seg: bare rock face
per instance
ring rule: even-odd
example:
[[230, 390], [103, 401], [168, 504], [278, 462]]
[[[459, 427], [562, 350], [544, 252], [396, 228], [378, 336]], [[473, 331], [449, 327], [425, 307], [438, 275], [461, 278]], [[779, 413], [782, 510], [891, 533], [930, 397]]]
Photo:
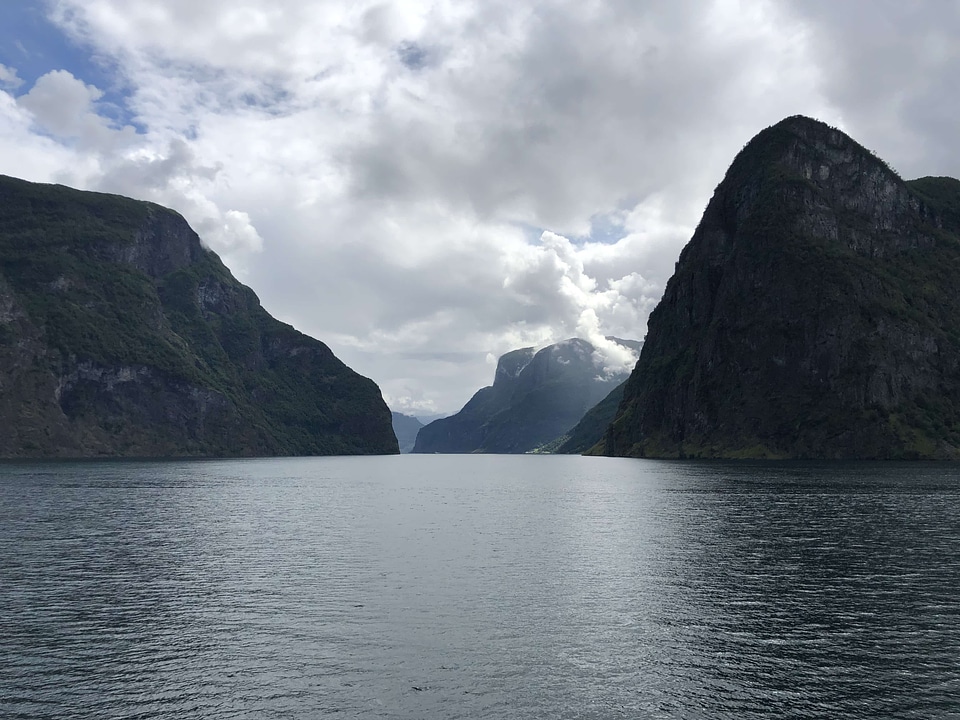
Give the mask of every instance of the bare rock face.
[[0, 457], [169, 456], [206, 456], [398, 453], [388, 410], [376, 385], [344, 366], [325, 345], [270, 317], [251, 290], [239, 283], [178, 214], [159, 206], [120, 197], [0, 178]]
[[924, 458], [960, 458], [960, 278], [960, 182], [945, 177], [904, 182], [887, 165], [843, 133], [811, 119], [793, 116], [760, 133], [741, 151], [716, 190], [649, 323], [646, 341], [615, 418], [598, 451], [613, 455], [661, 457]]

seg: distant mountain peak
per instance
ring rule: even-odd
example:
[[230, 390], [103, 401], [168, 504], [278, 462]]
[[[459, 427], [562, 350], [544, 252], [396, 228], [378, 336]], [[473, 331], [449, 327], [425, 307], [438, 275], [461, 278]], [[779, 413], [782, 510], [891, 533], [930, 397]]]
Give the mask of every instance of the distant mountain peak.
[[427, 424], [418, 434], [414, 452], [493, 452], [510, 453], [531, 451], [556, 438], [574, 426], [581, 417], [625, 377], [626, 373], [607, 375], [599, 364], [592, 343], [580, 338], [570, 338], [536, 350], [525, 348], [507, 353], [499, 359], [494, 384], [478, 391], [458, 414]]
[[527, 347], [509, 352], [501, 356], [498, 360], [494, 381], [495, 385], [499, 382], [509, 381], [515, 379], [529, 363], [535, 355], [535, 349], [532, 347]]

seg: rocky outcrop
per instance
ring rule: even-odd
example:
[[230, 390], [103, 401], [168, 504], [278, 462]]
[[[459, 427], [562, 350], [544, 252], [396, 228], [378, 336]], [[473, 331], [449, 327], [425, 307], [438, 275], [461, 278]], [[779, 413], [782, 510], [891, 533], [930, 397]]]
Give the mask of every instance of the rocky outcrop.
[[607, 454], [656, 457], [927, 458], [960, 457], [960, 262], [960, 183], [945, 177], [906, 182], [874, 155], [840, 131], [805, 117], [792, 117], [758, 134], [740, 153], [717, 188], [658, 305], [650, 317], [645, 345], [601, 450]]
[[575, 425], [581, 417], [623, 379], [623, 375], [608, 375], [596, 362], [593, 345], [582, 339], [569, 339], [534, 352], [532, 347], [506, 353], [499, 360], [493, 385], [477, 392], [458, 414], [429, 423], [419, 431], [413, 453], [521, 453], [533, 451], [554, 440]]
[[253, 291], [237, 282], [215, 254], [205, 249], [181, 216], [158, 205], [0, 177], [0, 427], [0, 457], [201, 456], [397, 453], [389, 412], [375, 384], [344, 366], [325, 345], [274, 319], [263, 309]]

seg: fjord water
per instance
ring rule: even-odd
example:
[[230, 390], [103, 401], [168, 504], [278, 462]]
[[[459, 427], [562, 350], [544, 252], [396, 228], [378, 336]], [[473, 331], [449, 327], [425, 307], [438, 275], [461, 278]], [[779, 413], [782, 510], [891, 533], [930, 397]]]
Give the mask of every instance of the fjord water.
[[676, 463], [618, 459], [535, 456], [405, 456], [174, 462], [11, 463], [0, 465], [0, 718], [644, 718], [921, 718], [960, 717], [960, 473], [955, 466], [932, 464]]

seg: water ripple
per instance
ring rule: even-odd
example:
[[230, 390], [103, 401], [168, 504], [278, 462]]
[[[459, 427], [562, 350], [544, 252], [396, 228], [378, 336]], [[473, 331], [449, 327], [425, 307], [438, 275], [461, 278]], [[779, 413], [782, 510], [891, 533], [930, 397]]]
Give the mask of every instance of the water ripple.
[[235, 461], [0, 464], [0, 717], [9, 718], [676, 718], [959, 718], [960, 709], [960, 483], [955, 466], [928, 464], [673, 463], [586, 458], [405, 456], [400, 458], [342, 458]]

